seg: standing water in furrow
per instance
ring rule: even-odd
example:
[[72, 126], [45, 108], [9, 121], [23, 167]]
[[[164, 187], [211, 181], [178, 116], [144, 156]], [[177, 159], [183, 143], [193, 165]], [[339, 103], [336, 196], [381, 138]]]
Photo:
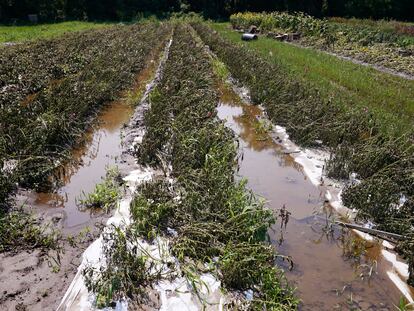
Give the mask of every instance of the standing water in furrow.
[[272, 138], [272, 126], [264, 115], [261, 108], [246, 102], [246, 91], [227, 84], [219, 84], [221, 96], [217, 114], [235, 133], [239, 138], [241, 154], [238, 173], [239, 178], [246, 178], [251, 189], [266, 200], [268, 205], [278, 217], [278, 222], [269, 233], [269, 238], [281, 254], [289, 257], [293, 261], [285, 260], [279, 263], [286, 268], [286, 276], [297, 288], [296, 292], [302, 303], [300, 309], [305, 310], [340, 310], [345, 309], [368, 310], [392, 310], [398, 304], [403, 295], [386, 274], [393, 266], [381, 256], [382, 246], [375, 242], [367, 242], [351, 231], [342, 230], [333, 224], [332, 217], [340, 218], [325, 199], [326, 191], [323, 186], [315, 186], [301, 167], [290, 154], [297, 150], [287, 150], [279, 137]]
[[146, 67], [138, 73], [132, 86], [129, 90], [122, 92], [121, 99], [111, 102], [98, 114], [94, 125], [85, 134], [83, 143], [71, 151], [71, 159], [61, 167], [57, 171], [52, 181], [60, 186], [57, 190], [49, 192], [41, 192], [21, 191], [19, 201], [28, 203], [35, 208], [41, 210], [45, 216], [54, 219], [62, 219], [63, 230], [71, 232], [100, 216], [103, 211], [97, 210], [86, 211], [80, 208], [80, 201], [85, 198], [87, 194], [93, 192], [96, 184], [100, 183], [110, 168], [123, 166], [121, 155], [126, 148], [123, 144], [121, 135], [123, 127], [127, 124], [133, 114], [135, 101], [140, 97], [146, 85], [155, 73], [160, 52], [160, 46], [150, 54]]

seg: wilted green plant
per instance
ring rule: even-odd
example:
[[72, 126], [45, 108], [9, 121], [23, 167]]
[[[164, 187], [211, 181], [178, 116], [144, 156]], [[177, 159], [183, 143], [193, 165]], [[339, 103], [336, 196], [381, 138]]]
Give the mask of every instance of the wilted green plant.
[[162, 264], [158, 267], [159, 263], [153, 260], [148, 260], [150, 255], [145, 251], [138, 241], [139, 237], [134, 230], [128, 229], [125, 232], [123, 227], [112, 226], [107, 231], [103, 233], [103, 251], [105, 260], [105, 264], [103, 268], [98, 268], [88, 265], [83, 271], [86, 286], [89, 291], [96, 294], [96, 307], [101, 308], [111, 306], [115, 306], [116, 301], [130, 298], [134, 303], [144, 303], [149, 301], [147, 296], [149, 287], [163, 277]]
[[120, 181], [122, 181], [119, 171], [117, 167], [113, 167], [111, 168], [107, 168], [107, 172], [105, 177], [102, 183], [97, 184], [93, 192], [88, 194], [83, 194], [83, 198], [79, 200], [79, 204], [81, 208], [85, 210], [89, 209], [94, 210], [102, 210], [106, 213], [109, 213], [112, 209], [116, 207], [117, 202], [120, 197], [121, 193], [120, 188]]
[[60, 236], [59, 232], [55, 230], [47, 224], [41, 224], [39, 220], [32, 215], [27, 213], [22, 210], [11, 211], [4, 216], [0, 216], [0, 253], [5, 252], [16, 252], [20, 250], [26, 250], [41, 249], [46, 251], [50, 249], [59, 250], [59, 240]]

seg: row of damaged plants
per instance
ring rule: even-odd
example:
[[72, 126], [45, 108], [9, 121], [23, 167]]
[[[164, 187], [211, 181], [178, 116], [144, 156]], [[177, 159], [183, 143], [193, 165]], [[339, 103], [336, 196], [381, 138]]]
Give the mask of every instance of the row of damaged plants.
[[[300, 38], [298, 42], [303, 45], [325, 50], [344, 56], [355, 58], [362, 61], [381, 66], [411, 75], [414, 75], [414, 38], [410, 32], [402, 32], [395, 29], [394, 31], [387, 29], [380, 25], [376, 26], [369, 25], [361, 21], [361, 24], [355, 23], [347, 23], [340, 19], [334, 20], [318, 19], [302, 13], [291, 14], [283, 12], [275, 12], [271, 13], [238, 13], [231, 16], [230, 21], [233, 27], [237, 29], [249, 29], [250, 25], [255, 25], [264, 33], [272, 37], [275, 33], [282, 32], [296, 32], [300, 34]], [[400, 23], [407, 29], [414, 26], [407, 24]]]
[[397, 242], [397, 249], [408, 261], [410, 269], [409, 284], [414, 285], [414, 140], [414, 129], [406, 126], [403, 132], [392, 124], [383, 124], [385, 119], [375, 112], [330, 98], [322, 98], [314, 85], [291, 78], [282, 65], [267, 61], [243, 46], [231, 43], [212, 31], [208, 24], [194, 23], [195, 28], [203, 40], [228, 67], [232, 75], [250, 89], [253, 102], [262, 104], [273, 123], [285, 127], [293, 140], [305, 147], [325, 147], [331, 155], [324, 168], [328, 177], [348, 181], [342, 195], [344, 205], [351, 209], [358, 209], [357, 220], [374, 222], [376, 228], [402, 235], [404, 240]]
[[[17, 91], [12, 91], [7, 86], [2, 95], [0, 114], [0, 153], [3, 167], [13, 171], [15, 179], [20, 185], [38, 189], [43, 187], [48, 177], [67, 155], [70, 148], [82, 141], [84, 131], [92, 124], [97, 113], [107, 104], [120, 96], [121, 92], [132, 85], [137, 74], [145, 67], [151, 52], [159, 43], [159, 38], [166, 38], [169, 32], [168, 26], [150, 23], [121, 27], [106, 37], [101, 35], [100, 31], [95, 31], [92, 45], [97, 46], [88, 61], [78, 63], [69, 61], [73, 67], [71, 72], [57, 80], [46, 72], [43, 80], [25, 75], [26, 67], [21, 67], [21, 72], [15, 72], [12, 77], [19, 76], [23, 87], [17, 86]], [[58, 67], [67, 66], [62, 63], [44, 66], [46, 71], [53, 71]], [[34, 57], [27, 51], [18, 55], [22, 61]], [[48, 51], [37, 50], [39, 58], [48, 56]], [[52, 49], [65, 48], [66, 44], [59, 41], [53, 42], [59, 46]], [[29, 103], [23, 99], [27, 94], [35, 94]]]
[[[72, 148], [83, 143], [85, 131], [94, 125], [95, 116], [109, 103], [122, 96], [122, 92], [132, 86], [138, 73], [146, 67], [152, 52], [167, 39], [171, 29], [168, 24], [147, 23], [128, 26], [118, 26], [106, 29], [106, 33], [99, 30], [73, 34], [68, 37], [13, 47], [1, 50], [2, 58], [12, 53], [10, 58], [4, 58], [5, 66], [11, 66], [12, 73], [0, 72], [6, 84], [2, 88], [0, 108], [0, 222], [5, 225], [0, 226], [0, 251], [18, 250], [17, 244], [23, 247], [51, 246], [48, 241], [37, 241], [36, 237], [47, 237], [41, 232], [49, 232], [35, 217], [28, 214], [22, 209], [17, 209], [11, 201], [11, 194], [19, 186], [37, 190], [50, 190], [59, 183], [59, 179], [53, 177], [59, 167], [70, 160]], [[64, 73], [58, 70], [65, 67]], [[30, 101], [26, 100], [29, 95]]]
[[[296, 308], [298, 301], [294, 298], [292, 289], [287, 285], [282, 273], [275, 265], [277, 256], [274, 249], [264, 241], [268, 228], [275, 221], [272, 213], [245, 188], [245, 182], [236, 182], [234, 176], [238, 158], [237, 146], [234, 135], [214, 116], [219, 97], [215, 88], [211, 59], [191, 28], [187, 24], [178, 23], [174, 32], [173, 41], [161, 80], [150, 95], [150, 108], [144, 116], [145, 134], [142, 141], [135, 149], [138, 163], [163, 172], [160, 177], [140, 185], [130, 206], [131, 224], [113, 228], [105, 235], [103, 251], [105, 258], [103, 268], [89, 266], [84, 271], [88, 289], [96, 294], [98, 306], [114, 305], [117, 300], [128, 299], [130, 304], [150, 304], [150, 289], [166, 280], [173, 282], [177, 278], [186, 278], [195, 299], [206, 308], [210, 301], [203, 301], [203, 282], [199, 276], [208, 272], [219, 280], [223, 291], [222, 295], [235, 298], [226, 299], [227, 306], [244, 309], [290, 310]], [[154, 256], [143, 250], [142, 245], [157, 245], [161, 239], [168, 241], [168, 258], [155, 260]]]

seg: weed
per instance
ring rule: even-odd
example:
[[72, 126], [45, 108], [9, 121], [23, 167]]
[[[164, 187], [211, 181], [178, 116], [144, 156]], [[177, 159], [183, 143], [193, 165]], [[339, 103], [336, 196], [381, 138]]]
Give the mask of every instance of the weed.
[[219, 80], [225, 81], [228, 79], [230, 74], [225, 64], [216, 58], [213, 58], [212, 61], [213, 70], [217, 77], [221, 79]]
[[120, 180], [122, 180], [120, 177], [119, 171], [117, 167], [107, 169], [106, 177], [104, 178], [103, 182], [96, 185], [94, 191], [88, 194], [83, 194], [84, 199], [80, 199], [79, 204], [82, 210], [102, 210], [106, 213], [109, 213], [112, 209], [116, 207], [116, 203], [120, 197]]

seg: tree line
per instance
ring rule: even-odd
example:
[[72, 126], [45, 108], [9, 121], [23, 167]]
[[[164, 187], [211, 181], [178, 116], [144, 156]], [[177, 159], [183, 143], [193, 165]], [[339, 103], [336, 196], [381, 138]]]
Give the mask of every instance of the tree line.
[[36, 14], [41, 22], [48, 22], [77, 19], [84, 20], [130, 20], [137, 16], [154, 15], [162, 17], [174, 12], [198, 12], [209, 18], [218, 19], [226, 19], [231, 13], [247, 11], [259, 12], [264, 11], [301, 11], [317, 17], [333, 16], [382, 19], [380, 18], [414, 21], [414, 0], [0, 0], [0, 22], [5, 23], [26, 21], [29, 14]]

